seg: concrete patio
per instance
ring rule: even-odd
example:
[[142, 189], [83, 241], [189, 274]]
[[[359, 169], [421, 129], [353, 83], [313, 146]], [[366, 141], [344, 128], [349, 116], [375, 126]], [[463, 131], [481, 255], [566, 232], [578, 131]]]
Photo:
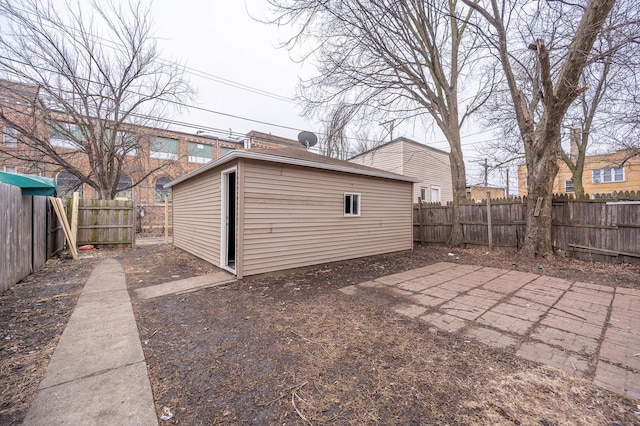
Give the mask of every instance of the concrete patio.
[[570, 373], [589, 377], [598, 385], [610, 390], [640, 400], [640, 290], [610, 287], [571, 281], [535, 274], [484, 267], [442, 262], [340, 289], [344, 294], [354, 295], [366, 288], [383, 288], [406, 298], [407, 302], [396, 306], [395, 311], [406, 316], [419, 319], [442, 330], [458, 333], [497, 348], [514, 347], [518, 355], [526, 359], [552, 366]]

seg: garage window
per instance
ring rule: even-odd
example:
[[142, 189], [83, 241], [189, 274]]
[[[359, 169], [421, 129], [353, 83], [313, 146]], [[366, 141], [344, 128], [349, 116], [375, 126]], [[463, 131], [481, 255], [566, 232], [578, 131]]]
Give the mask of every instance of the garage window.
[[360, 202], [361, 196], [357, 193], [344, 193], [344, 216], [360, 216]]

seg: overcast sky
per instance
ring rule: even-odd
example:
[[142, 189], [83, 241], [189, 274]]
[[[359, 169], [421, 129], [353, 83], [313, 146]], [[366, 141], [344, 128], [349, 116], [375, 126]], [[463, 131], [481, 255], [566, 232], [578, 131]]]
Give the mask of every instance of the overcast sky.
[[[255, 130], [295, 139], [300, 131], [305, 130], [320, 134], [322, 129], [318, 120], [302, 118], [302, 106], [296, 102], [296, 88], [301, 76], [310, 75], [314, 71], [311, 64], [304, 65], [294, 62], [286, 49], [279, 48], [279, 44], [286, 39], [290, 30], [260, 23], [250, 17], [265, 18], [268, 14], [266, 0], [154, 0], [151, 7], [152, 19], [162, 59], [181, 63], [187, 67], [187, 77], [198, 94], [195, 104], [201, 109], [185, 108], [169, 117], [189, 125], [175, 129], [192, 133], [207, 131], [217, 136], [243, 134]], [[483, 156], [475, 151], [482, 141], [494, 136], [476, 127], [463, 128], [463, 145], [468, 171], [468, 182], [475, 183], [482, 180], [482, 167], [477, 167]], [[448, 144], [440, 132], [435, 129], [429, 120], [400, 124], [394, 131], [394, 137], [403, 136], [448, 152]], [[378, 122], [371, 122], [369, 137], [388, 137]], [[64, 0], [53, 0], [62, 6]]]
[[[189, 72], [188, 76], [198, 93], [198, 105], [203, 108], [274, 125], [269, 125], [196, 110], [184, 110], [175, 116], [182, 121], [192, 123], [195, 127], [210, 128], [241, 133], [256, 130], [296, 139], [300, 129], [321, 133], [321, 126], [317, 121], [301, 117], [302, 107], [295, 102], [296, 87], [300, 77], [313, 72], [312, 66], [294, 63], [286, 49], [278, 48], [279, 43], [286, 39], [288, 31], [258, 22], [249, 15], [263, 19], [267, 13], [266, 0], [192, 0], [186, 1], [154, 0], [152, 11], [161, 50], [164, 58], [178, 61], [195, 70], [209, 74], [204, 76]], [[417, 122], [397, 127], [393, 137], [404, 136], [449, 152], [448, 144], [440, 133], [426, 122]], [[482, 140], [494, 137], [490, 132], [479, 133], [481, 129], [473, 127], [463, 130], [463, 144], [470, 174], [470, 181], [478, 181], [477, 161], [479, 157], [476, 149]], [[259, 94], [252, 90], [245, 90], [218, 79], [226, 79], [276, 96]], [[384, 130], [376, 121], [371, 124], [370, 135], [377, 135]]]
[[[292, 62], [286, 50], [277, 48], [279, 34], [278, 29], [255, 21], [247, 14], [247, 8], [257, 16], [264, 16], [265, 7], [264, 0], [247, 0], [246, 7], [244, 1], [232, 1], [190, 0], [186, 2], [171, 0], [157, 0], [153, 3], [152, 12], [163, 58], [179, 61], [189, 67], [187, 76], [196, 90], [198, 96], [197, 105], [203, 108], [281, 126], [272, 126], [247, 120], [236, 119], [223, 115], [194, 110], [185, 110], [177, 115], [183, 121], [211, 128], [243, 133], [254, 129], [293, 138], [302, 130], [318, 131], [318, 125], [301, 117], [301, 108], [295, 101], [295, 91], [302, 65]], [[243, 89], [230, 82], [238, 83], [251, 89]], [[259, 94], [259, 90], [273, 95]]]

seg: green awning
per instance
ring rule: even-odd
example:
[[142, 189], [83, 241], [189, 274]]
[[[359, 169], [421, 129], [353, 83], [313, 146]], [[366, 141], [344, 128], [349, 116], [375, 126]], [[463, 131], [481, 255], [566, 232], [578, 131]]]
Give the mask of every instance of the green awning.
[[57, 194], [57, 187], [54, 179], [38, 176], [4, 172], [0, 172], [0, 182], [14, 186], [21, 187], [23, 195], [52, 196]]

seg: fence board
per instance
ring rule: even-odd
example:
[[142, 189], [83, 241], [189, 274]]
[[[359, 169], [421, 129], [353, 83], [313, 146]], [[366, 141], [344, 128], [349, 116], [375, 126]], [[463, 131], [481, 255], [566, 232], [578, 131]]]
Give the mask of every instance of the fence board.
[[132, 201], [95, 200], [89, 199], [80, 199], [78, 209], [78, 228], [77, 239], [78, 245], [90, 244], [94, 245], [119, 247], [126, 246], [133, 246], [133, 237], [135, 230], [135, 221], [134, 207]]
[[48, 257], [48, 246], [54, 247], [55, 243], [47, 241], [50, 234], [47, 213], [49, 205], [46, 197], [30, 196], [23, 195], [20, 188], [0, 183], [0, 243], [2, 247], [0, 254], [0, 292], [7, 289], [44, 265]]
[[[552, 239], [554, 248], [563, 253], [577, 257], [608, 261], [640, 262], [640, 202], [623, 202], [617, 203], [615, 198], [602, 198], [577, 200], [566, 197], [555, 197], [552, 206]], [[491, 200], [492, 233], [493, 247], [520, 248], [523, 244], [526, 227], [526, 202], [518, 197], [510, 200]], [[452, 205], [426, 204], [419, 206], [415, 204], [414, 209], [414, 241], [428, 243], [444, 243], [450, 237]], [[488, 247], [487, 216], [486, 202], [461, 205], [461, 221], [463, 225], [464, 243], [471, 246], [479, 245]], [[421, 207], [422, 213], [422, 224], [418, 212]], [[637, 195], [631, 194], [632, 199]]]

